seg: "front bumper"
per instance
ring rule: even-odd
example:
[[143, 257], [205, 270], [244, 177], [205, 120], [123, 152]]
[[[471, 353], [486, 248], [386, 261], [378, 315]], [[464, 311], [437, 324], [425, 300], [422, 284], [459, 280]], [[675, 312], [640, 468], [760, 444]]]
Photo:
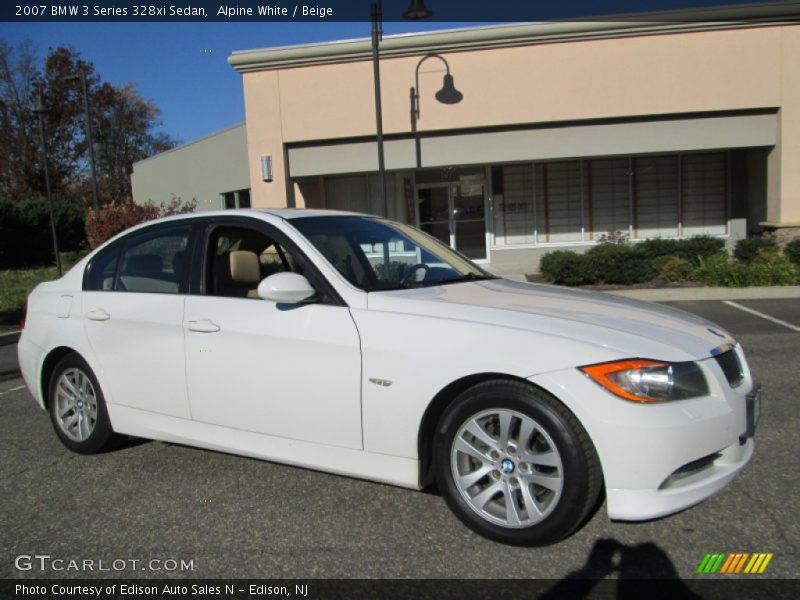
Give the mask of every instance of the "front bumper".
[[711, 394], [701, 398], [648, 405], [639, 404], [620, 399], [600, 387], [575, 368], [531, 377], [530, 381], [547, 390], [562, 401], [578, 418], [594, 443], [602, 466], [607, 495], [607, 508], [610, 519], [643, 520], [665, 516], [699, 503], [723, 489], [744, 467], [752, 457], [754, 446], [752, 437], [748, 437], [747, 394], [755, 386], [748, 373], [742, 385], [732, 389], [713, 359], [699, 362], [704, 370]]
[[698, 504], [720, 491], [732, 481], [749, 461], [753, 454], [754, 448], [753, 440], [749, 438], [743, 446], [737, 442], [723, 451], [718, 459], [694, 476], [681, 480], [674, 485], [659, 489], [630, 489], [606, 488], [608, 516], [612, 519], [637, 521], [662, 517]]

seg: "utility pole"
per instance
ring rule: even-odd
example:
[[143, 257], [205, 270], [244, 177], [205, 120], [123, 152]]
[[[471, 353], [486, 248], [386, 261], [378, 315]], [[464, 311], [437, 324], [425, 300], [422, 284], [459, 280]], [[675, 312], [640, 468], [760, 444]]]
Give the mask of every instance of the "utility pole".
[[44, 106], [42, 95], [40, 92], [37, 98], [37, 106], [34, 112], [39, 116], [39, 127], [42, 158], [45, 180], [47, 198], [50, 218], [51, 230], [55, 260], [58, 272], [60, 278], [63, 274], [58, 244], [53, 203], [50, 184], [47, 155], [47, 146], [45, 134], [45, 117], [48, 112]]

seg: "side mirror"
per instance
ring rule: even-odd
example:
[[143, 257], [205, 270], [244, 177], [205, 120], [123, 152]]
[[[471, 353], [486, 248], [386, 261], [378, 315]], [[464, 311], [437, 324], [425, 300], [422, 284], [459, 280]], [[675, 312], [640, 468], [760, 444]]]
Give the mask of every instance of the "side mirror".
[[281, 303], [298, 303], [309, 299], [315, 295], [316, 291], [305, 277], [299, 274], [290, 272], [282, 272], [270, 276], [262, 280], [259, 284], [257, 290], [258, 296], [263, 299]]

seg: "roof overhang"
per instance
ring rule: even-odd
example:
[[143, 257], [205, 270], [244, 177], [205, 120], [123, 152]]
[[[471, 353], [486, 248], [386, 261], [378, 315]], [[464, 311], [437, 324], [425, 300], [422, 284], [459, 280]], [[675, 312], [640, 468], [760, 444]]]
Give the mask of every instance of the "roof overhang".
[[[786, 24], [800, 22], [800, 2], [719, 7], [689, 12], [655, 13], [588, 22], [564, 21], [486, 26], [387, 36], [381, 43], [382, 58], [412, 56], [432, 52], [446, 52], [508, 47], [597, 39]], [[232, 52], [227, 61], [239, 72], [246, 72], [369, 60], [372, 52], [371, 39], [359, 39]]]

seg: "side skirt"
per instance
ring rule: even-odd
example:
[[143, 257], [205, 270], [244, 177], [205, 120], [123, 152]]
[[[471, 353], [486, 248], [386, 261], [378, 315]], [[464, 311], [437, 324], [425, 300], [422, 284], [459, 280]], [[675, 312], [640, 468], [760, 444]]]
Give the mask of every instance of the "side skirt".
[[197, 447], [260, 459], [399, 486], [404, 488], [419, 489], [419, 460], [374, 453], [295, 440], [228, 428], [181, 418], [152, 413], [125, 406], [107, 404], [109, 416], [116, 433]]

